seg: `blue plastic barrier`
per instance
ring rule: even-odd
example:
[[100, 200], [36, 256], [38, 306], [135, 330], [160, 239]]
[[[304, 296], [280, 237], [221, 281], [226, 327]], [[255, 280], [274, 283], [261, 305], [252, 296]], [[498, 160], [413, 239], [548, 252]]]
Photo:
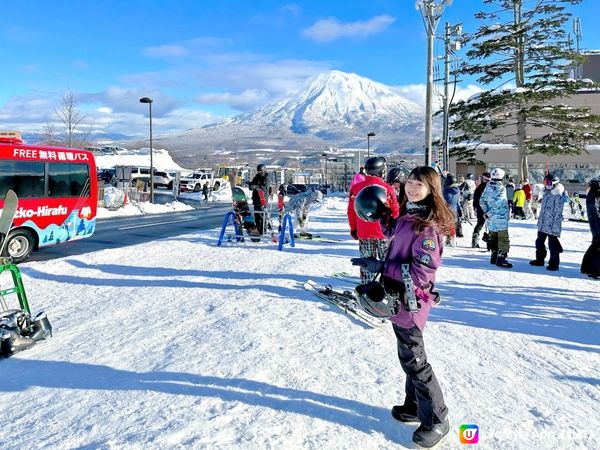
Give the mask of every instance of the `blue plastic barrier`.
[[286, 213], [283, 217], [281, 231], [279, 237], [278, 250], [281, 251], [285, 242], [286, 227], [288, 228], [289, 236], [289, 242], [291, 247], [295, 247], [294, 235], [293, 226], [293, 222], [290, 213]]
[[242, 231], [239, 226], [236, 220], [235, 213], [232, 211], [228, 211], [225, 215], [223, 223], [217, 244], [217, 247], [221, 245], [225, 235], [226, 230], [228, 225], [232, 225], [234, 229], [236, 241], [239, 242], [244, 240]]

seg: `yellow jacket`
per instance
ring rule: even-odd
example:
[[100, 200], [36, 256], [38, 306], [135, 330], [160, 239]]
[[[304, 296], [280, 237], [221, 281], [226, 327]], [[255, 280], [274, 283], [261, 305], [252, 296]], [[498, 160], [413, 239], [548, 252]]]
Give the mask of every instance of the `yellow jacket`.
[[515, 190], [513, 197], [513, 202], [514, 206], [519, 207], [524, 207], [525, 201], [525, 192], [521, 189], [517, 189], [519, 190]]

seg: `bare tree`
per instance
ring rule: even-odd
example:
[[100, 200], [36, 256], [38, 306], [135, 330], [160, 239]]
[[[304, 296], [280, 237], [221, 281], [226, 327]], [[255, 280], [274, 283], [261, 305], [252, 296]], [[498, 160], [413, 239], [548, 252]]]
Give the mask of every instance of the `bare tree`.
[[[85, 119], [86, 117], [77, 109], [74, 94], [70, 91], [62, 96], [60, 104], [55, 109], [56, 116], [65, 127], [65, 145], [70, 148], [75, 144], [74, 139], [76, 131]], [[86, 141], [90, 131], [88, 128], [87, 135], [82, 139], [78, 139], [81, 141]]]
[[54, 146], [60, 144], [60, 140], [56, 128], [56, 124], [53, 122], [51, 122], [46, 119], [43, 130], [42, 135], [42, 143], [45, 145]]

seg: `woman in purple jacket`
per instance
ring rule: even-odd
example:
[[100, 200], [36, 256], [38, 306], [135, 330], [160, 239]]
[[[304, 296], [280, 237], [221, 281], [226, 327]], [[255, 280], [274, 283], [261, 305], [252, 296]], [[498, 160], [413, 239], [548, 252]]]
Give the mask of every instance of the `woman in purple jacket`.
[[425, 354], [423, 332], [431, 307], [438, 302], [439, 297], [434, 290], [436, 272], [441, 263], [443, 244], [454, 224], [454, 215], [442, 196], [440, 176], [432, 167], [423, 166], [413, 169], [405, 183], [405, 197], [401, 205], [401, 212], [384, 266], [383, 281], [388, 292], [406, 292], [401, 270], [402, 264], [409, 264], [409, 271], [416, 298], [420, 307], [417, 312], [411, 312], [402, 307], [391, 319], [397, 340], [398, 354], [402, 368], [406, 375], [404, 404], [392, 407], [392, 417], [403, 422], [417, 422], [421, 424], [413, 434], [413, 441], [424, 447], [433, 447], [449, 432], [448, 413], [441, 389]]

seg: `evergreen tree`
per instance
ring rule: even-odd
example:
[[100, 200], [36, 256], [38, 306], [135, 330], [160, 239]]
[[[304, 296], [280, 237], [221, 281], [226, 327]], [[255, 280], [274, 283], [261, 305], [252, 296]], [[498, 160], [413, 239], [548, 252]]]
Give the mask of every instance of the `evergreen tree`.
[[[493, 11], [476, 13], [475, 17], [485, 23], [475, 33], [465, 36], [471, 47], [467, 52], [467, 61], [459, 68], [459, 73], [478, 76], [477, 80], [485, 86], [495, 85], [475, 98], [452, 105], [449, 110], [457, 135], [452, 138], [453, 143], [470, 142], [503, 142], [507, 138], [516, 138], [519, 157], [519, 178], [528, 178], [528, 153], [539, 153], [548, 155], [579, 154], [584, 151], [584, 144], [599, 138], [600, 116], [591, 115], [588, 108], [569, 105], [568, 97], [589, 84], [568, 77], [570, 70], [583, 62], [583, 58], [571, 49], [568, 35], [563, 28], [570, 15], [566, 10], [565, 4], [577, 5], [583, 0], [484, 0], [483, 4], [490, 5]], [[452, 148], [451, 155], [461, 159], [473, 157], [476, 147], [468, 145], [459, 145]], [[515, 89], [501, 88], [508, 83], [515, 84]]]

